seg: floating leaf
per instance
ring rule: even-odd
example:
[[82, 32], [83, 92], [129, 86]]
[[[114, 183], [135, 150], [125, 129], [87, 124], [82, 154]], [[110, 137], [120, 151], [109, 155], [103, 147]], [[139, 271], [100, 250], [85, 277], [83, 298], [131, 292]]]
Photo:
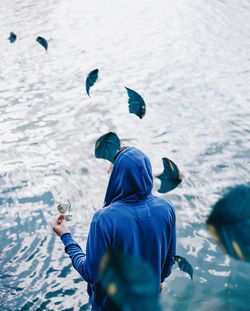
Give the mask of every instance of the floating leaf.
[[180, 184], [182, 180], [182, 176], [177, 166], [174, 162], [167, 158], [162, 158], [164, 169], [163, 173], [157, 176], [156, 176], [159, 180], [160, 178], [161, 184], [160, 189], [157, 191], [160, 193], [165, 193], [170, 191], [177, 187]]
[[125, 87], [127, 91], [129, 99], [128, 98], [129, 108], [129, 112], [135, 114], [141, 119], [143, 118], [146, 112], [146, 106], [144, 101], [142, 97], [135, 91], [126, 87]]
[[188, 262], [186, 258], [176, 255], [177, 256], [173, 256], [174, 260], [176, 260], [177, 263], [181, 271], [183, 271], [187, 273], [188, 273], [192, 280], [193, 278], [193, 270], [192, 265]]
[[11, 42], [9, 43], [14, 43], [15, 42], [17, 37], [15, 33], [14, 32], [10, 32], [9, 38], [7, 39]]
[[250, 185], [238, 185], [230, 190], [228, 193], [215, 204], [211, 213], [206, 222], [209, 230], [222, 250], [233, 258], [248, 261], [250, 261]]
[[135, 311], [157, 311], [161, 310], [158, 299], [159, 295], [159, 285], [154, 273], [150, 265], [142, 260], [117, 251], [108, 251], [105, 255], [102, 261], [101, 268], [101, 284], [104, 289], [109, 295], [114, 303], [118, 306], [122, 308], [122, 310]]
[[114, 133], [112, 132], [110, 132], [106, 134], [97, 139], [95, 146], [95, 156], [96, 158], [100, 158], [108, 160], [112, 163], [114, 162], [114, 159], [117, 152], [120, 148], [120, 140], [118, 136]]
[[86, 91], [88, 95], [89, 96], [90, 96], [89, 92], [91, 87], [94, 85], [98, 78], [99, 69], [95, 69], [89, 73], [86, 80]]
[[36, 40], [36, 41], [42, 45], [45, 49], [46, 51], [48, 48], [48, 43], [46, 39], [40, 36], [38, 36]]

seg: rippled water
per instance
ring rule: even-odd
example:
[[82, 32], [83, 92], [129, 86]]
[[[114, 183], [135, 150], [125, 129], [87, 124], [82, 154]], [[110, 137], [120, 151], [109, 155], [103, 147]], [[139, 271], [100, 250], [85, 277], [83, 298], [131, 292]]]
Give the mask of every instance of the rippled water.
[[[57, 214], [55, 200], [70, 200], [75, 211], [71, 229], [76, 239], [84, 248], [88, 231], [89, 222], [95, 210], [101, 207], [107, 182], [106, 163], [95, 159], [93, 150], [96, 138], [108, 131], [113, 130], [123, 139], [124, 143], [142, 148], [150, 157], [156, 175], [162, 170], [161, 157], [166, 156], [175, 161], [184, 174], [185, 179], [181, 186], [163, 197], [171, 198], [176, 207], [178, 222], [178, 254], [186, 256], [195, 269], [192, 283], [176, 266], [161, 297], [165, 310], [249, 310], [250, 265], [231, 259], [222, 253], [206, 230], [204, 223], [212, 205], [220, 196], [226, 187], [249, 181], [250, 127], [250, 83], [250, 2], [246, 0], [178, 0], [108, 1], [68, 0], [56, 1], [0, 0], [0, 136], [0, 219], [1, 223], [0, 236], [0, 290], [1, 310], [84, 310], [87, 300], [86, 285], [72, 267], [60, 241], [51, 231], [49, 224], [51, 217]], [[147, 113], [143, 121], [128, 113], [127, 94], [123, 86], [131, 87], [143, 95], [147, 106]], [[87, 73], [94, 68], [100, 68], [100, 79], [91, 91], [92, 98], [86, 96], [84, 84]], [[38, 34], [48, 39], [49, 48], [47, 53], [35, 40]], [[12, 46], [7, 40], [10, 31], [16, 32], [18, 39]]]

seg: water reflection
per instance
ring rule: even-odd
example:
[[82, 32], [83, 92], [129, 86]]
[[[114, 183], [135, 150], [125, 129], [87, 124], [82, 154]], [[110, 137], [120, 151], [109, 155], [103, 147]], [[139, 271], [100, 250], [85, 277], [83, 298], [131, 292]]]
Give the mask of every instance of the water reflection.
[[[167, 310], [212, 310], [248, 310], [249, 265], [233, 260], [224, 255], [207, 232], [204, 223], [212, 205], [225, 187], [246, 182], [249, 178], [249, 80], [249, 57], [250, 1], [171, 1], [149, 0], [133, 2], [128, 0], [122, 2], [82, 1], [15, 1], [8, 2], [1, 0], [0, 5], [6, 9], [0, 11], [0, 37], [7, 40], [1, 40], [0, 85], [0, 206], [1, 237], [0, 244], [0, 298], [2, 310], [87, 310], [86, 285], [71, 266], [60, 242], [51, 232], [49, 219], [57, 213], [55, 202], [60, 190], [63, 201], [70, 200], [74, 209], [71, 231], [84, 248], [91, 217], [94, 211], [101, 207], [107, 180], [105, 162], [94, 160], [94, 143], [99, 136], [109, 131], [115, 131], [124, 142], [142, 148], [151, 158], [155, 175], [162, 170], [161, 158], [166, 156], [175, 161], [186, 177], [180, 187], [167, 195], [176, 206], [178, 222], [178, 254], [183, 255], [194, 265], [194, 279], [193, 283], [176, 269], [168, 282], [161, 301]], [[147, 106], [147, 114], [143, 120], [128, 114], [127, 95], [122, 85], [129, 85], [142, 94]], [[84, 85], [87, 72], [96, 67], [100, 68], [100, 77], [90, 99], [85, 95]], [[48, 54], [34, 41], [39, 34], [49, 40]], [[10, 45], [7, 39], [11, 30], [17, 34], [17, 41]], [[155, 191], [160, 186], [156, 180]]]

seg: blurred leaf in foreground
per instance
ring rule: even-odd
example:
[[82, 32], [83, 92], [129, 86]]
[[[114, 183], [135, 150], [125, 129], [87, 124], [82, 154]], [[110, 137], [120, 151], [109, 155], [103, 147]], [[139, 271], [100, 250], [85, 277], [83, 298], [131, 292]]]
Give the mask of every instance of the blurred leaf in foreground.
[[151, 266], [147, 263], [137, 258], [135, 258], [121, 252], [109, 251], [105, 255], [102, 261], [101, 268], [101, 283], [103, 288], [109, 295], [115, 304], [123, 310], [130, 311], [159, 311], [161, 310], [159, 302], [159, 285]]
[[215, 204], [211, 213], [206, 222], [209, 230], [218, 244], [225, 253], [236, 259], [250, 261], [250, 185], [238, 185], [230, 190], [228, 193]]

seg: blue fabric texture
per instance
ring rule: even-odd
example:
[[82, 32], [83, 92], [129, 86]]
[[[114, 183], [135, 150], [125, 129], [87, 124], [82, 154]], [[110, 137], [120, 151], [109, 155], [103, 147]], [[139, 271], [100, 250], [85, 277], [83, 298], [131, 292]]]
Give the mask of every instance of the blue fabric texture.
[[65, 246], [65, 250], [71, 259], [74, 267], [88, 284], [88, 293], [94, 310], [120, 310], [111, 304], [112, 303], [102, 290], [100, 285], [98, 272], [100, 262], [105, 252], [110, 249], [122, 251], [128, 254], [142, 259], [149, 263], [152, 267], [160, 284], [170, 275], [172, 266], [175, 263], [172, 257], [176, 255], [176, 236], [175, 213], [174, 208], [170, 202], [152, 195], [153, 181], [151, 165], [149, 159], [144, 153], [137, 149], [132, 147], [127, 147], [115, 160], [106, 193], [104, 207], [96, 212], [93, 217], [90, 227], [86, 248], [86, 255], [82, 250], [80, 246], [75, 242], [70, 233], [66, 233], [60, 237]]

